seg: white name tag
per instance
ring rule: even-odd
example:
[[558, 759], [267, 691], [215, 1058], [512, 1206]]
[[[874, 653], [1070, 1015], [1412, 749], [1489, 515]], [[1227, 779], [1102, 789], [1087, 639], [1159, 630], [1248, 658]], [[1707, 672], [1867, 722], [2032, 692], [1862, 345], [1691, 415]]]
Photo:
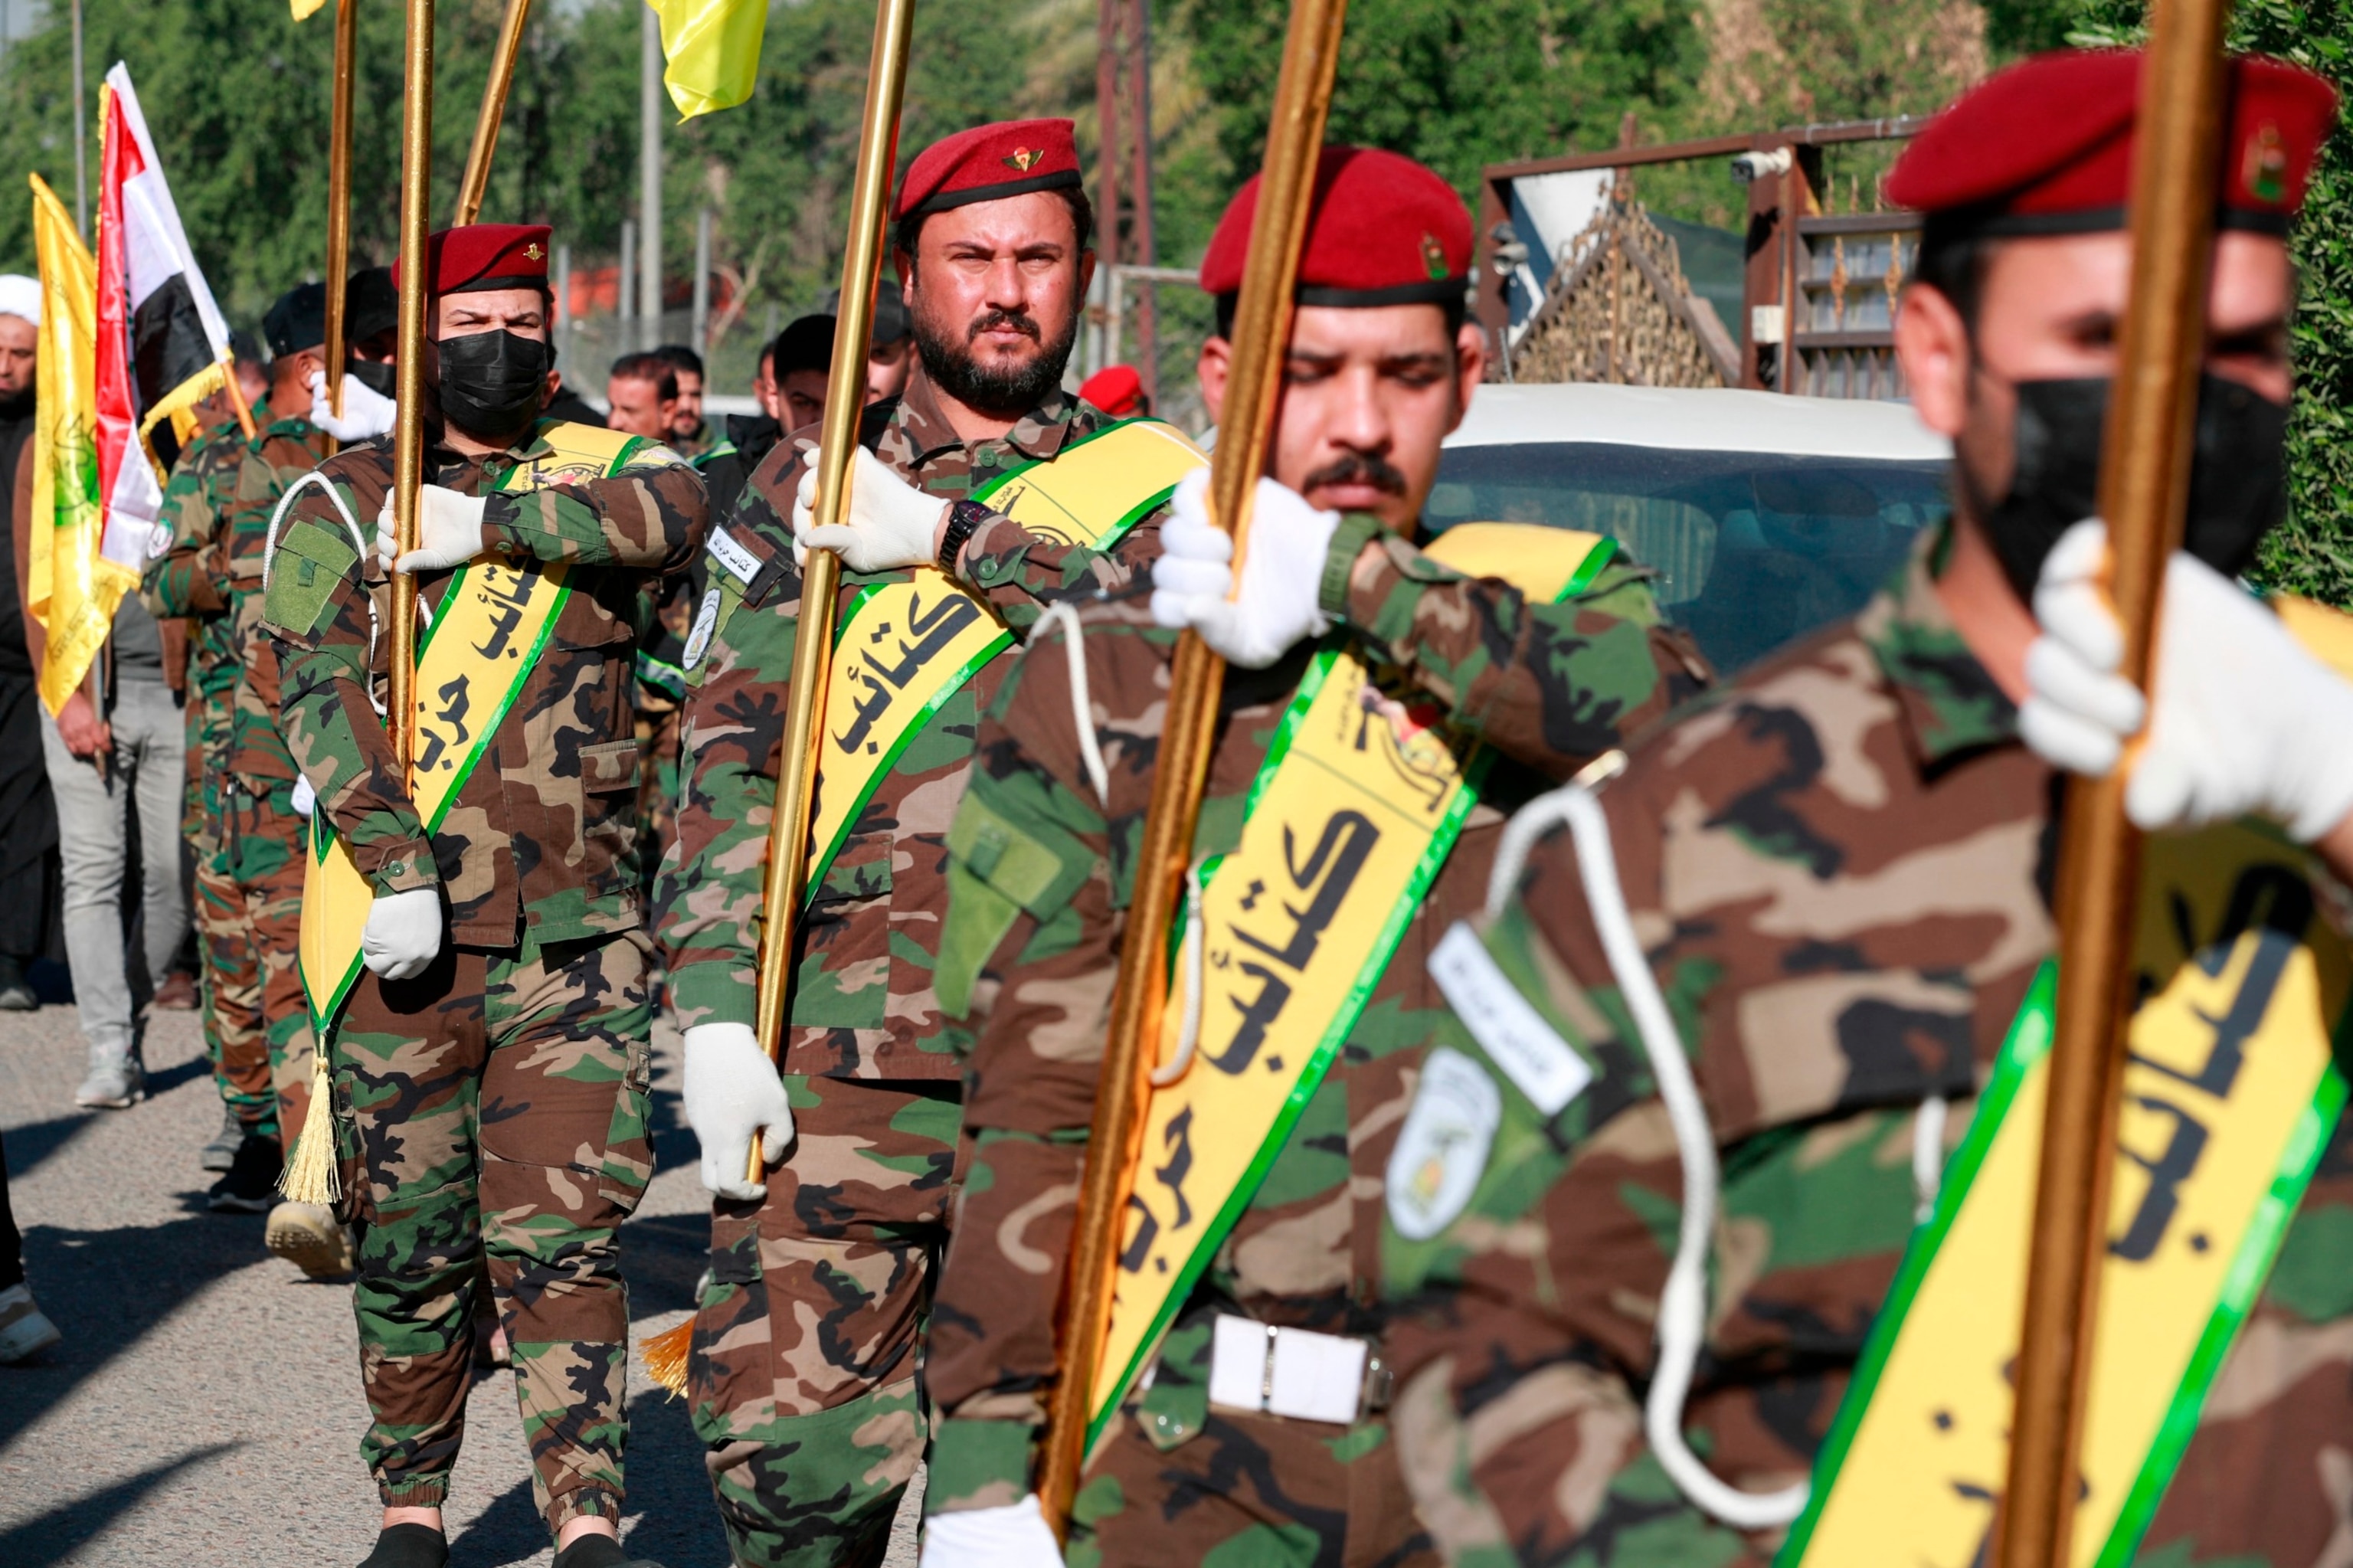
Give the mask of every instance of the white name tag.
[[758, 574], [760, 564], [756, 557], [735, 540], [724, 528], [713, 526], [707, 535], [707, 549], [716, 560], [747, 587]]
[[1593, 1070], [1515, 989], [1467, 924], [1457, 921], [1432, 952], [1430, 971], [1459, 1018], [1492, 1060], [1545, 1116], [1555, 1116], [1590, 1085]]

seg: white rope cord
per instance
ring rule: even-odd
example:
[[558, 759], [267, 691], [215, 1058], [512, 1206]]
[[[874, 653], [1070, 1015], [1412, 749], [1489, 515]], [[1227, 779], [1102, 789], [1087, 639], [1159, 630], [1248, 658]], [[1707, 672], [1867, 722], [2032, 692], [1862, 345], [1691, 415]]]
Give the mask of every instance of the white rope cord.
[[[1610, 967], [1633, 1022], [1675, 1135], [1684, 1189], [1677, 1248], [1660, 1305], [1658, 1366], [1645, 1402], [1645, 1434], [1662, 1467], [1686, 1499], [1726, 1525], [1744, 1530], [1764, 1530], [1791, 1523], [1804, 1509], [1810, 1489], [1805, 1482], [1769, 1495], [1746, 1492], [1724, 1483], [1690, 1450], [1682, 1430], [1683, 1411], [1705, 1335], [1708, 1312], [1707, 1259], [1712, 1245], [1720, 1182], [1714, 1136], [1675, 1026], [1636, 934], [1622, 894], [1606, 814], [1589, 786], [1610, 753], [1568, 785], [1531, 803], [1510, 823], [1491, 883], [1491, 915], [1516, 884], [1527, 851], [1553, 826], [1565, 823], [1572, 834], [1586, 896]], [[1623, 767], [1622, 756], [1602, 777]]]
[[1915, 1223], [1925, 1224], [1933, 1214], [1940, 1191], [1945, 1155], [1944, 1142], [1949, 1106], [1944, 1096], [1930, 1096], [1917, 1108], [1914, 1131], [1913, 1172], [1916, 1196]]
[[1103, 805], [1108, 810], [1108, 776], [1092, 720], [1090, 685], [1084, 653], [1082, 624], [1074, 608], [1067, 600], [1050, 604], [1032, 628], [1026, 646], [1036, 647], [1051, 625], [1060, 624], [1064, 629], [1071, 702], [1082, 761]]
[[1186, 926], [1179, 963], [1183, 985], [1177, 1046], [1169, 1063], [1153, 1070], [1149, 1080], [1155, 1088], [1170, 1087], [1183, 1077], [1189, 1069], [1198, 1042], [1205, 978], [1203, 955], [1205, 927], [1202, 913], [1203, 890], [1198, 862], [1187, 867], [1186, 874]]

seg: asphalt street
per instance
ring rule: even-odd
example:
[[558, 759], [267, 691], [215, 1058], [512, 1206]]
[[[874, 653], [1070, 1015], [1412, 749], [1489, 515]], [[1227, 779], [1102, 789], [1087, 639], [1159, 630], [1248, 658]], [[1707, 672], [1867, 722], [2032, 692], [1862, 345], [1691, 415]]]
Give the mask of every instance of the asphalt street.
[[[34, 1014], [0, 1014], [0, 1122], [30, 1286], [66, 1339], [36, 1364], [0, 1368], [0, 1565], [162, 1564], [231, 1568], [356, 1564], [375, 1537], [377, 1505], [357, 1448], [365, 1416], [347, 1287], [309, 1281], [262, 1249], [262, 1216], [209, 1214], [197, 1153], [222, 1115], [193, 1012], [156, 1014], [145, 1044], [150, 1098], [128, 1112], [84, 1112], [72, 1106], [83, 1053], [72, 1007], [53, 1004]], [[679, 1112], [677, 1033], [665, 1026], [658, 1042], [656, 1178], [623, 1243], [636, 1335], [660, 1330], [683, 1318], [705, 1257], [707, 1225], [692, 1139]], [[685, 1405], [652, 1385], [633, 1354], [625, 1545], [671, 1568], [723, 1568], [729, 1561]], [[547, 1563], [551, 1553], [535, 1512], [510, 1373], [479, 1374], [448, 1512], [454, 1568]], [[891, 1555], [894, 1568], [913, 1568], [910, 1501]]]

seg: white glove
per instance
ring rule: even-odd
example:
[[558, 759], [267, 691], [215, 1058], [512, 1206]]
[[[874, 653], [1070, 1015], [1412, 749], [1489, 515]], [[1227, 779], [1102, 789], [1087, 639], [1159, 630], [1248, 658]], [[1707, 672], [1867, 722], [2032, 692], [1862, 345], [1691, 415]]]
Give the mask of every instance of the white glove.
[[396, 557], [394, 492], [388, 490], [378, 513], [376, 544], [378, 557], [388, 570], [415, 574], [459, 567], [483, 554], [482, 524], [486, 497], [470, 496], [433, 484], [419, 484], [417, 548]]
[[330, 411], [323, 368], [313, 372], [308, 385], [313, 400], [309, 422], [343, 443], [352, 443], [388, 433], [394, 429], [397, 409], [396, 402], [377, 393], [355, 376], [346, 374], [342, 381], [343, 416], [339, 418]]
[[[2255, 814], [2271, 819], [2303, 843], [2321, 837], [2353, 811], [2353, 686], [2302, 647], [2263, 603], [2193, 556], [2178, 552], [2168, 563], [2154, 669], [2155, 712], [2147, 745], [2135, 762], [2126, 794], [2126, 815], [2145, 832], [2185, 828]], [[2029, 649], [2025, 672], [2030, 692], [2020, 715], [2021, 735], [2039, 756], [2071, 771], [2101, 778], [2112, 770], [2147, 715], [2147, 701], [2118, 673], [2124, 637], [2102, 583], [2107, 550], [2105, 524], [2094, 518], [2071, 527], [2046, 557], [2033, 604], [2044, 633]]]
[[855, 450], [849, 479], [849, 503], [841, 524], [821, 527], [812, 525], [818, 480], [814, 463], [805, 470], [797, 488], [792, 518], [796, 563], [805, 566], [808, 548], [831, 549], [849, 570], [868, 573], [934, 564], [939, 530], [950, 503], [911, 484], [862, 446]]
[[311, 816], [316, 802], [315, 789], [306, 776], [298, 775], [291, 792], [290, 806], [295, 813], [307, 819]]
[[1340, 514], [1315, 509], [1295, 492], [1265, 477], [1257, 483], [1240, 590], [1232, 599], [1231, 539], [1208, 520], [1208, 470], [1196, 470], [1176, 487], [1172, 516], [1160, 531], [1164, 556], [1155, 564], [1152, 614], [1163, 628], [1197, 630], [1210, 648], [1232, 664], [1256, 669], [1271, 665], [1301, 639], [1321, 636], [1331, 624], [1319, 606], [1325, 558]]
[[918, 1568], [1040, 1568], [1063, 1563], [1062, 1550], [1046, 1521], [1039, 1498], [1033, 1493], [1010, 1505], [934, 1514], [923, 1520]]
[[794, 1136], [795, 1122], [776, 1066], [762, 1051], [752, 1028], [738, 1022], [717, 1022], [691, 1026], [683, 1033], [685, 1057], [683, 1096], [686, 1117], [701, 1145], [701, 1180], [709, 1192], [733, 1200], [754, 1201], [765, 1196], [765, 1184], [745, 1181], [751, 1139], [759, 1134], [765, 1163], [772, 1167], [780, 1164]]
[[361, 950], [365, 968], [385, 980], [406, 980], [422, 973], [440, 952], [443, 936], [443, 919], [438, 888], [426, 887], [376, 896], [362, 933]]

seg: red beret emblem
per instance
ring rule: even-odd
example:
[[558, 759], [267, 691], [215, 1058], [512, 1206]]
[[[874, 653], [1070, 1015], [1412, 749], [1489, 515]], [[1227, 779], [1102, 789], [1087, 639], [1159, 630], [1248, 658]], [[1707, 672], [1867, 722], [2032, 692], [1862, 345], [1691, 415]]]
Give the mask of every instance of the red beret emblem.
[[2250, 194], [2257, 200], [2276, 204], [2284, 199], [2287, 158], [2281, 133], [2274, 123], [2264, 123], [2247, 145], [2243, 178]]
[[1448, 278], [1450, 271], [1444, 249], [1438, 238], [1429, 232], [1424, 232], [1419, 241], [1420, 258], [1428, 277], [1433, 281], [1441, 281]]
[[1015, 151], [1001, 160], [1005, 164], [1025, 174], [1033, 166], [1043, 159], [1046, 154], [1041, 150], [1018, 146]]
[[525, 254], [530, 260], [536, 261], [543, 260], [545, 253], [535, 242], [526, 246]]

